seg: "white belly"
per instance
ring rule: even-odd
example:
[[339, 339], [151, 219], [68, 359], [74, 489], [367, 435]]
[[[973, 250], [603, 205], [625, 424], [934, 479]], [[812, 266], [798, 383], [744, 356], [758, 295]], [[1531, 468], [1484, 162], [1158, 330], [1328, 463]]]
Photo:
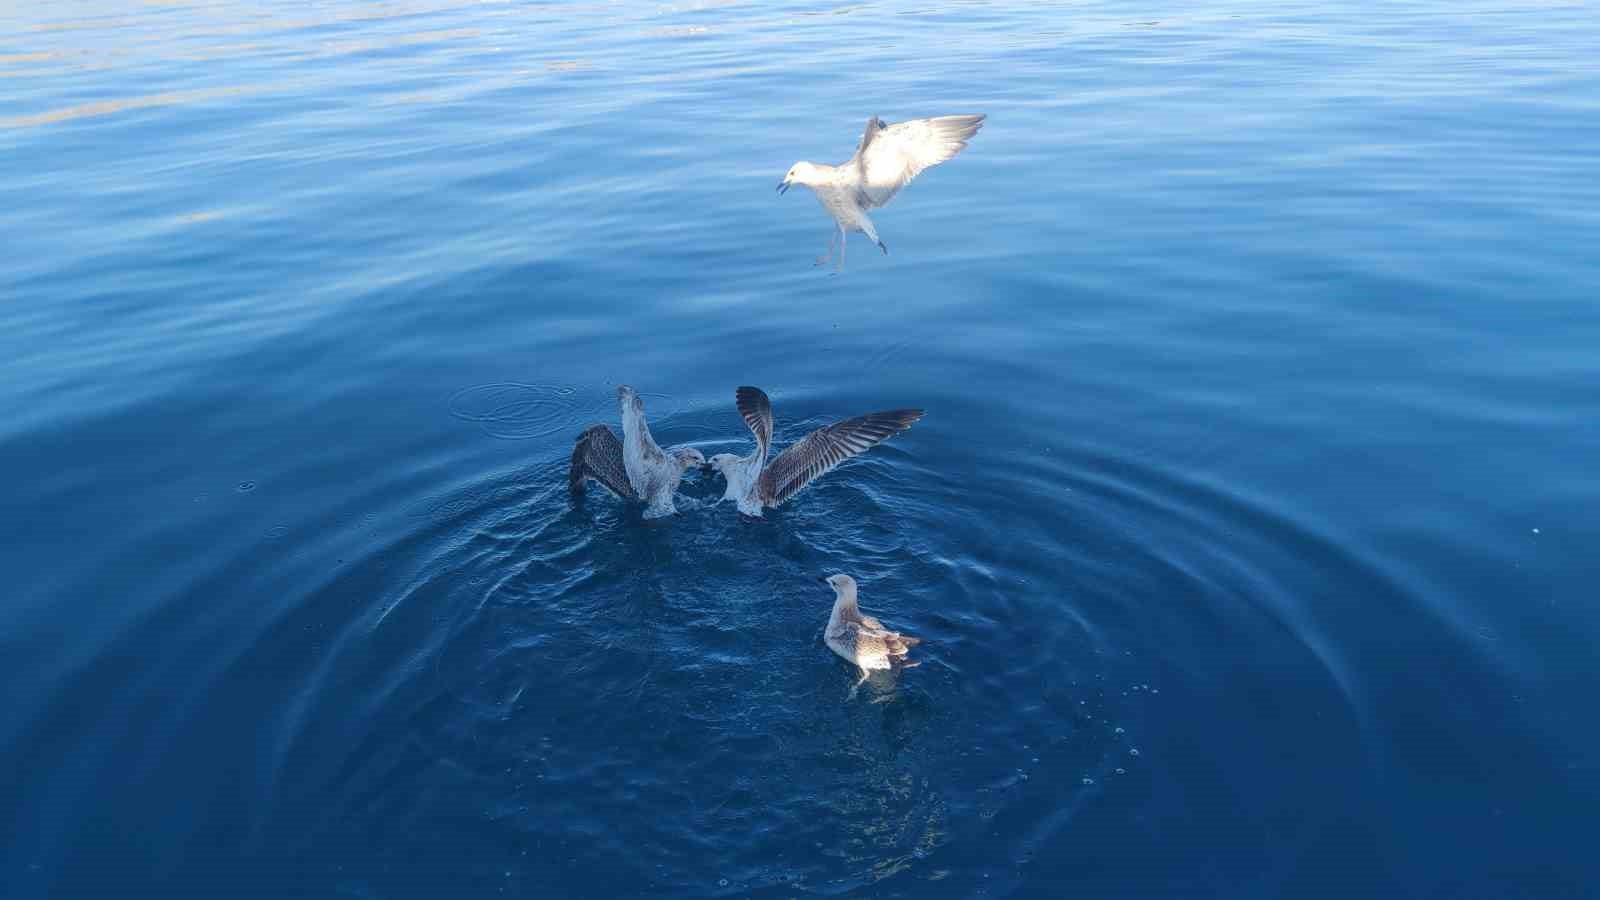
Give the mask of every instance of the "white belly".
[[756, 489], [759, 478], [759, 471], [756, 458], [748, 458], [737, 465], [728, 468], [724, 473], [727, 483], [724, 499], [731, 499], [735, 501], [740, 512], [746, 515], [757, 517], [761, 517], [763, 506], [758, 498]]
[[818, 187], [815, 192], [820, 203], [833, 219], [843, 228], [850, 230], [858, 230], [860, 212], [846, 191], [832, 186]]

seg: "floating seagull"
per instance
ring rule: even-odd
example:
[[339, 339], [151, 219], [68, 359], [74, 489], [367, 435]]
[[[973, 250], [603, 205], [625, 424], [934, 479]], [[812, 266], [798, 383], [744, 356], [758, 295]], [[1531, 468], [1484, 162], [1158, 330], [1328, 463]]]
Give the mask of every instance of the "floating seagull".
[[921, 643], [921, 639], [886, 629], [876, 618], [862, 614], [857, 603], [857, 584], [851, 576], [842, 573], [820, 579], [834, 589], [835, 601], [824, 634], [825, 644], [839, 656], [858, 667], [860, 675], [856, 688], [875, 670], [900, 670], [921, 664], [906, 658], [909, 648]]
[[727, 485], [723, 499], [736, 499], [740, 513], [760, 518], [764, 508], [776, 508], [820, 475], [912, 425], [924, 415], [921, 409], [902, 409], [866, 414], [815, 430], [767, 463], [774, 426], [769, 397], [758, 388], [746, 386], [736, 389], [737, 407], [756, 440], [756, 452], [741, 459], [727, 452], [710, 457], [709, 465], [724, 475]]
[[847, 233], [863, 231], [886, 255], [887, 247], [880, 239], [866, 211], [884, 206], [922, 171], [956, 156], [983, 124], [985, 115], [948, 116], [911, 120], [890, 125], [875, 117], [869, 119], [856, 154], [848, 161], [838, 166], [800, 161], [792, 167], [778, 187], [780, 194], [793, 184], [809, 186], [836, 223], [837, 233], [830, 235], [828, 256], [818, 258], [816, 265], [823, 265], [833, 257], [837, 241], [838, 269], [843, 269]]
[[656, 518], [676, 513], [672, 496], [687, 469], [706, 465], [700, 450], [680, 447], [670, 452], [664, 451], [653, 440], [645, 419], [642, 400], [631, 387], [624, 385], [617, 389], [624, 437], [621, 442], [606, 425], [593, 425], [580, 436], [574, 448], [569, 469], [569, 487], [574, 498], [581, 498], [585, 479], [593, 480], [621, 499], [645, 502], [644, 518]]

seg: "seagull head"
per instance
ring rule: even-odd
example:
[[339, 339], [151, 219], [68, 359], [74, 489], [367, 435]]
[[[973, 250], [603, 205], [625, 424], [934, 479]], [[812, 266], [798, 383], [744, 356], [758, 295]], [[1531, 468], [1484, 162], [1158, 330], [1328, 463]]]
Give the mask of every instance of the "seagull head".
[[834, 591], [837, 598], [846, 599], [854, 599], [856, 592], [856, 582], [851, 576], [844, 574], [834, 574], [820, 579], [823, 583], [828, 584]]
[[811, 185], [811, 177], [814, 167], [810, 162], [801, 161], [794, 164], [777, 187], [779, 193], [786, 193], [787, 189], [794, 184]]
[[738, 461], [738, 457], [730, 453], [721, 453], [712, 456], [705, 463], [706, 467], [721, 473], [726, 477], [729, 467]]
[[707, 465], [704, 455], [698, 449], [691, 447], [686, 447], [674, 450], [673, 455], [681, 470], [686, 471], [692, 468], [703, 470]]

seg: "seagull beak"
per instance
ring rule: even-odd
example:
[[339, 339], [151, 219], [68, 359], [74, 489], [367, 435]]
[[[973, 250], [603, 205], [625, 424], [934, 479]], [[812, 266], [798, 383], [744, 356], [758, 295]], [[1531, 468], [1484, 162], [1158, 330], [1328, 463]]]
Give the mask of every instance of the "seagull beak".
[[786, 179], [777, 186], [777, 191], [780, 195], [786, 193], [791, 183]]
[[829, 585], [831, 588], [831, 584], [829, 581], [827, 576], [822, 576], [817, 579], [822, 583]]

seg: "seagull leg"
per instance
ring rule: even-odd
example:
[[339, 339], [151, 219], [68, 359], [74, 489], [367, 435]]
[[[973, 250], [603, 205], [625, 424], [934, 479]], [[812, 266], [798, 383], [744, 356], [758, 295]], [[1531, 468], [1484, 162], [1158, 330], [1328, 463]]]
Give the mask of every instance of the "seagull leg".
[[845, 256], [845, 250], [847, 242], [847, 234], [842, 227], [839, 230], [839, 239], [838, 244], [839, 250], [835, 272], [842, 272], [844, 266]]
[[855, 683], [847, 696], [847, 702], [853, 699], [861, 686], [868, 680], [868, 670], [862, 668], [860, 671], [860, 677]]
[[880, 240], [872, 222], [863, 215], [860, 222], [861, 229], [866, 236], [875, 243], [878, 248], [886, 255], [888, 253], [886, 245]]
[[825, 265], [832, 261], [835, 253], [835, 245], [837, 238], [837, 230], [830, 231], [830, 236], [828, 244], [828, 252], [826, 256], [818, 257], [814, 265], [819, 266]]

